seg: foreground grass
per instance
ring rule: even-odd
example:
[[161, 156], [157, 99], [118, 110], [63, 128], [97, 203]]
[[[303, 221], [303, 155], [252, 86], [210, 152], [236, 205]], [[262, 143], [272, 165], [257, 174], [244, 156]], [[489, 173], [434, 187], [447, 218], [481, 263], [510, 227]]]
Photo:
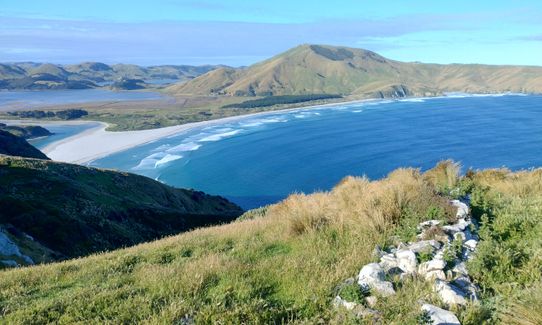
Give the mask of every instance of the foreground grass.
[[[6, 323], [182, 323], [188, 316], [198, 323], [228, 324], [233, 323], [258, 324], [281, 323], [359, 323], [344, 312], [330, 307], [336, 286], [345, 279], [356, 275], [364, 264], [373, 261], [372, 251], [375, 245], [386, 247], [395, 236], [405, 241], [415, 235], [415, 224], [429, 217], [446, 220], [454, 215], [444, 196], [458, 188], [465, 193], [472, 192], [474, 213], [482, 219], [480, 252], [468, 267], [483, 291], [483, 303], [455, 310], [464, 324], [496, 323], [538, 324], [542, 319], [533, 306], [541, 305], [540, 264], [540, 211], [541, 203], [540, 172], [525, 173], [519, 176], [480, 173], [461, 180], [457, 180], [457, 168], [451, 164], [446, 164], [424, 175], [412, 169], [397, 170], [383, 180], [372, 182], [362, 178], [346, 178], [330, 192], [307, 195], [294, 195], [279, 204], [250, 212], [238, 221], [227, 225], [203, 229], [126, 249], [66, 262], [2, 272], [0, 276], [0, 313]], [[414, 278], [404, 283], [395, 296], [379, 299], [376, 309], [381, 311], [383, 324], [416, 324], [420, 314], [418, 300], [439, 304], [428, 283]], [[524, 249], [519, 260], [513, 255], [519, 244]], [[529, 287], [529, 295], [522, 294]]]

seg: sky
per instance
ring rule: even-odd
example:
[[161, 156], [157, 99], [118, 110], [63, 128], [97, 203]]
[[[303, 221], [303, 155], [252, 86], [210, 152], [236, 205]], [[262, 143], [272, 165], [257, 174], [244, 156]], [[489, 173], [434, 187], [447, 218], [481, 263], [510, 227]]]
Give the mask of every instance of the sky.
[[28, 61], [62, 63], [76, 63], [86, 61], [96, 61], [108, 63], [131, 63], [145, 65], [174, 64], [224, 64], [234, 66], [248, 65], [275, 55], [300, 44], [327, 44], [369, 49], [394, 60], [436, 63], [464, 63], [542, 65], [542, 0], [509, 1], [495, 0], [491, 1], [395, 0], [380, 1], [352, 0], [336, 1], [272, 0], [251, 1], [243, 0], [205, 0], [201, 1], [179, 0], [95, 0], [91, 1], [61, 0], [0, 0], [0, 62]]

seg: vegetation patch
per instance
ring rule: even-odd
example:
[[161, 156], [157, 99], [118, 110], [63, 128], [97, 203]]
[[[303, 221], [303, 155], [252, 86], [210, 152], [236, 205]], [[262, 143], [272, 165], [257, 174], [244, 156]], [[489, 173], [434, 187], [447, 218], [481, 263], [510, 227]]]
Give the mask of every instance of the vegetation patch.
[[222, 108], [241, 108], [246, 109], [278, 105], [291, 104], [313, 101], [320, 100], [333, 99], [342, 98], [342, 95], [330, 94], [309, 94], [305, 95], [293, 95], [271, 96], [266, 97], [258, 99], [250, 100], [239, 103], [236, 103], [222, 106]]

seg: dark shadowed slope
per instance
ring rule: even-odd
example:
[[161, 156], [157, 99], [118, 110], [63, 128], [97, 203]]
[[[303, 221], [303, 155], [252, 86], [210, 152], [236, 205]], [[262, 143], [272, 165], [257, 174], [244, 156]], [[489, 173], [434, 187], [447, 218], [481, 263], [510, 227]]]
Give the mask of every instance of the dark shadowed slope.
[[30, 158], [45, 159], [49, 159], [46, 155], [31, 145], [24, 139], [14, 135], [8, 131], [0, 130], [0, 155], [5, 155], [25, 157]]
[[0, 254], [3, 260], [12, 260], [19, 264], [28, 264], [24, 256], [30, 257], [34, 263], [74, 257], [135, 244], [188, 230], [197, 227], [231, 221], [243, 212], [240, 208], [221, 197], [208, 195], [197, 191], [173, 188], [148, 178], [131, 174], [42, 160], [11, 157], [0, 157], [0, 229], [20, 249], [20, 254]]

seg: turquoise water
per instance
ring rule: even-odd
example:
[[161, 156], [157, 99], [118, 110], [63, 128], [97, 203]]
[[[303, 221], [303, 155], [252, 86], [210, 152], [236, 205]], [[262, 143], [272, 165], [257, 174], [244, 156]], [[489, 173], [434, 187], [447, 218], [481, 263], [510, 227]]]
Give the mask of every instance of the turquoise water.
[[[43, 127], [50, 131], [54, 135], [33, 139], [27, 141], [39, 149], [43, 149], [48, 145], [52, 143], [80, 133], [88, 129], [95, 127], [99, 125], [99, 123], [88, 122], [90, 123], [71, 125], [45, 124], [39, 124]], [[35, 124], [38, 125], [39, 123]]]
[[51, 90], [29, 91], [0, 91], [0, 109], [8, 110], [14, 107], [31, 107], [80, 103], [104, 101], [133, 101], [159, 99], [163, 97], [160, 93], [147, 91], [113, 91], [98, 89], [84, 89], [80, 90]]
[[509, 96], [440, 98], [339, 105], [322, 109], [303, 110], [250, 118], [239, 122], [201, 129], [167, 138], [101, 159], [91, 165], [118, 169], [139, 173], [178, 187], [187, 187], [225, 196], [247, 209], [277, 201], [296, 191], [309, 192], [329, 189], [347, 175], [366, 175], [372, 179], [381, 178], [397, 167], [410, 166], [428, 169], [440, 160], [451, 158], [462, 163], [464, 167], [482, 168], [506, 166], [512, 169], [542, 166], [542, 96]]

